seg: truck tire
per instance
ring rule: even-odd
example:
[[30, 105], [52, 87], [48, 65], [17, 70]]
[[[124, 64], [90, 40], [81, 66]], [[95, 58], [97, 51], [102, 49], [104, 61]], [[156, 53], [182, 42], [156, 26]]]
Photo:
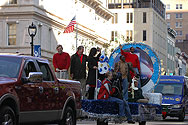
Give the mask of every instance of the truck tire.
[[76, 125], [76, 116], [75, 118], [76, 114], [75, 116], [73, 109], [71, 107], [67, 106], [64, 113], [63, 118], [60, 122], [59, 125]]
[[13, 109], [8, 106], [4, 106], [0, 108], [0, 125], [5, 125], [3, 124], [8, 125], [16, 125], [16, 116], [14, 110], [11, 110]]
[[146, 125], [146, 121], [141, 121], [140, 120], [139, 125]]
[[184, 121], [185, 115], [185, 110], [183, 110], [179, 117], [179, 121]]

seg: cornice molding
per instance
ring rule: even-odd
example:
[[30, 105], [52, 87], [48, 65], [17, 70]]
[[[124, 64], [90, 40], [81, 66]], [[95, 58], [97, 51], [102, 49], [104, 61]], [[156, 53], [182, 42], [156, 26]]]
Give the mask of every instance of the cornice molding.
[[107, 20], [109, 20], [113, 15], [114, 17], [114, 14], [106, 8], [104, 7], [103, 6], [101, 1], [97, 0], [79, 0], [82, 2], [85, 4], [86, 4], [91, 7], [96, 11], [96, 14], [100, 15], [102, 17]]

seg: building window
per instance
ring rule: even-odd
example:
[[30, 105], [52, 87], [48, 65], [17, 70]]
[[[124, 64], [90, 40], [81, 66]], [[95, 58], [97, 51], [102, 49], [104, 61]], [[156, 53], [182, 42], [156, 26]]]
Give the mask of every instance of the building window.
[[183, 35], [181, 30], [180, 32], [179, 30], [179, 35], [182, 36]]
[[112, 31], [111, 34], [111, 41], [114, 41], [114, 31]]
[[167, 28], [170, 28], [170, 22], [167, 22]]
[[130, 23], [133, 23], [133, 13], [130, 13]]
[[146, 23], [146, 18], [147, 20], [146, 16], [146, 12], [143, 12], [143, 23]]
[[127, 23], [129, 23], [129, 13], [127, 13]]
[[176, 4], [176, 9], [183, 9], [182, 4]]
[[181, 39], [176, 39], [176, 42], [183, 42], [183, 40]]
[[146, 41], [146, 30], [143, 30], [143, 41]]
[[117, 25], [118, 21], [118, 15], [119, 14], [115, 13], [115, 22]]
[[133, 13], [127, 13], [127, 23], [133, 23]]
[[178, 28], [182, 28], [182, 22], [176, 22], [175, 27]]
[[126, 33], [126, 41], [132, 41], [133, 31], [131, 30], [127, 30]]
[[17, 4], [17, 0], [8, 0], [8, 4]]
[[182, 9], [182, 4], [178, 5], [180, 6], [179, 9]]
[[8, 22], [8, 45], [16, 45], [16, 23], [11, 23], [9, 24]]
[[116, 41], [118, 37], [118, 32], [116, 31], [112, 31], [111, 34], [111, 41]]
[[179, 28], [182, 28], [182, 22], [179, 22]]
[[115, 41], [117, 41], [118, 36], [118, 32], [116, 30], [115, 32]]
[[129, 36], [130, 41], [132, 41], [132, 37], [133, 33], [131, 29], [130, 31], [130, 38]]
[[183, 18], [183, 14], [181, 13], [179, 13], [179, 18], [183, 19], [181, 18]]
[[178, 36], [182, 36], [183, 35], [182, 31], [176, 31], [177, 35]]
[[175, 27], [178, 28], [178, 22], [176, 22]]
[[176, 13], [176, 19], [182, 19], [182, 13]]
[[170, 9], [170, 4], [167, 4], [167, 9]]
[[127, 40], [129, 40], [129, 30], [127, 30], [126, 33]]
[[170, 14], [168, 14], [170, 13], [166, 14], [166, 19], [170, 19]]

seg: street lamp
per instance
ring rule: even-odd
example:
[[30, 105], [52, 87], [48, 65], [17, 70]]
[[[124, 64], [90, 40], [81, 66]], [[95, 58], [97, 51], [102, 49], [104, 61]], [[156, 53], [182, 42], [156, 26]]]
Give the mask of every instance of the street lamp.
[[36, 25], [33, 24], [33, 21], [31, 25], [29, 25], [28, 30], [28, 32], [31, 38], [31, 43], [30, 41], [31, 47], [31, 56], [33, 56], [33, 38], [35, 37], [37, 30], [37, 29]]

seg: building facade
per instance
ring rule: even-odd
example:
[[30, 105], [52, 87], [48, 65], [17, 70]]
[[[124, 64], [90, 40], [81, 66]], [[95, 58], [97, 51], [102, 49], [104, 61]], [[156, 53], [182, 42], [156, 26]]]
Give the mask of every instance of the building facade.
[[167, 45], [167, 72], [166, 72], [168, 75], [175, 74], [175, 45], [176, 31], [170, 28], [168, 28], [168, 32], [167, 39], [168, 40]]
[[182, 52], [181, 53], [181, 49], [177, 47], [175, 49], [176, 56], [175, 54], [175, 75], [185, 76], [187, 72], [188, 62], [188, 55], [186, 53]]
[[[105, 3], [104, 3], [99, 0], [69, 0], [63, 1], [55, 0], [51, 1], [37, 0], [0, 0], [0, 45], [0, 52], [7, 53], [21, 53], [26, 55], [30, 55], [31, 51], [31, 44], [30, 46], [31, 39], [28, 33], [28, 27], [32, 22], [36, 25], [37, 29], [37, 33], [34, 39], [34, 45], [40, 45], [41, 49], [41, 56], [50, 60], [52, 59], [53, 55], [56, 51], [56, 44], [62, 44], [65, 52], [67, 52], [71, 55], [76, 52], [76, 46], [84, 45], [86, 49], [86, 53], [88, 53], [90, 48], [98, 46], [101, 47], [109, 42], [110, 36], [110, 32], [108, 32], [108, 29], [110, 22], [109, 20], [113, 15], [108, 9], [104, 7]], [[75, 25], [75, 30], [71, 33], [63, 33], [65, 29], [71, 20], [76, 15], [76, 21], [78, 25]]]
[[188, 54], [188, 48], [185, 46], [188, 45], [188, 13], [188, 1], [186, 0], [162, 0], [163, 2], [166, 6], [166, 19], [168, 27], [170, 28], [170, 27], [176, 30], [177, 34], [176, 39], [176, 46], [180, 48], [182, 52], [183, 51], [187, 53], [185, 54]]
[[114, 18], [112, 18], [112, 24], [111, 41], [116, 41], [116, 43], [133, 42], [141, 42], [146, 44], [150, 46], [156, 51], [158, 55], [161, 60], [162, 72], [166, 72], [167, 70], [167, 29], [167, 25], [165, 19], [165, 7], [163, 3], [159, 0], [146, 0], [148, 1], [142, 0], [108, 0], [108, 7], [110, 11], [114, 13]]
[[188, 1], [186, 0], [162, 0], [162, 1], [166, 6], [166, 18], [168, 27], [176, 30], [177, 34], [176, 38], [176, 42], [182, 42], [187, 39], [188, 39], [188, 28], [187, 30], [188, 24]]

